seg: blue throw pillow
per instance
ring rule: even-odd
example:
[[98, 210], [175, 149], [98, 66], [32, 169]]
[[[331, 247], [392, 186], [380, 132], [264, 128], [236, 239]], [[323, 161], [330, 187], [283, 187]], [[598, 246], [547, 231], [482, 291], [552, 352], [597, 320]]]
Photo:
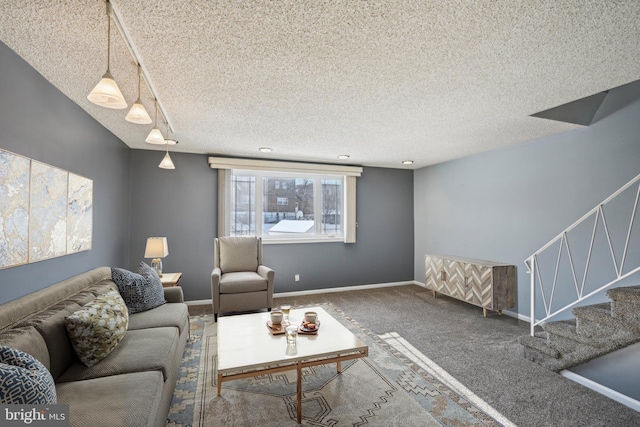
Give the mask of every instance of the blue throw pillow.
[[39, 405], [56, 404], [57, 398], [54, 381], [50, 373], [42, 363], [29, 354], [19, 350], [0, 345], [0, 402], [4, 404], [18, 404]]
[[120, 293], [125, 302], [130, 314], [146, 311], [159, 306], [165, 303], [163, 287], [161, 282], [156, 272], [149, 266], [145, 263], [141, 262], [138, 269], [139, 274], [120, 268], [111, 267], [112, 278], [118, 287]]

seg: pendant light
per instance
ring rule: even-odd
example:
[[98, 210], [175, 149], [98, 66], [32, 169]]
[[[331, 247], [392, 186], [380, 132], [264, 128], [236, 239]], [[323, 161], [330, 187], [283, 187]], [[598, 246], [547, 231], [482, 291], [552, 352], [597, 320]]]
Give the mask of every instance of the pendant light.
[[87, 97], [89, 101], [97, 105], [113, 109], [123, 109], [127, 107], [127, 104], [118, 86], [110, 72], [110, 29], [112, 9], [110, 2], [106, 1], [106, 10], [108, 21], [108, 42], [107, 69], [101, 80], [94, 88]]
[[166, 149], [166, 153], [164, 157], [160, 163], [158, 167], [164, 169], [175, 169], [175, 166], [171, 159], [168, 151], [169, 143], [169, 127], [167, 123], [167, 128]]
[[155, 122], [154, 127], [149, 134], [145, 140], [148, 143], [161, 145], [159, 144], [166, 144], [165, 138], [164, 138], [157, 125], [157, 119], [158, 111], [157, 100], [155, 100]]
[[141, 83], [141, 68], [138, 64], [138, 96], [135, 102], [131, 108], [125, 119], [130, 122], [138, 124], [148, 124], [152, 122], [150, 117], [140, 99]]

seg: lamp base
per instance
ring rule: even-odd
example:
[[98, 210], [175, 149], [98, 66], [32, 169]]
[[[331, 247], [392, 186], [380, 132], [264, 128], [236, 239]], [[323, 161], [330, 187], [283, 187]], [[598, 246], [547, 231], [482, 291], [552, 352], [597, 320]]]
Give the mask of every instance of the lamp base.
[[162, 260], [159, 258], [154, 258], [152, 261], [151, 267], [155, 270], [159, 277], [162, 277]]

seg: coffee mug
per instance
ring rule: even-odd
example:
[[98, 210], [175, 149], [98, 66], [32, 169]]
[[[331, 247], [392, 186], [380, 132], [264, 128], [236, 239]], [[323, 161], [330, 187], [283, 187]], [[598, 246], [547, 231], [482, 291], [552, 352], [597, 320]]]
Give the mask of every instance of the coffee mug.
[[280, 325], [283, 319], [283, 313], [279, 311], [274, 311], [270, 313], [271, 321], [273, 325]]
[[316, 323], [317, 317], [317, 313], [312, 311], [308, 311], [310, 312], [305, 312], [304, 318], [306, 322], [311, 323]]

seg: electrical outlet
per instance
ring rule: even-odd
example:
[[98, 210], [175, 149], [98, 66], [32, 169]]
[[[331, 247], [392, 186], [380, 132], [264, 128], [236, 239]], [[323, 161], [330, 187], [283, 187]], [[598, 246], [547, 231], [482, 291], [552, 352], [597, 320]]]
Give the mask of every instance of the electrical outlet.
[[299, 274], [295, 274], [294, 278], [295, 282], [299, 282], [300, 280], [300, 276]]

